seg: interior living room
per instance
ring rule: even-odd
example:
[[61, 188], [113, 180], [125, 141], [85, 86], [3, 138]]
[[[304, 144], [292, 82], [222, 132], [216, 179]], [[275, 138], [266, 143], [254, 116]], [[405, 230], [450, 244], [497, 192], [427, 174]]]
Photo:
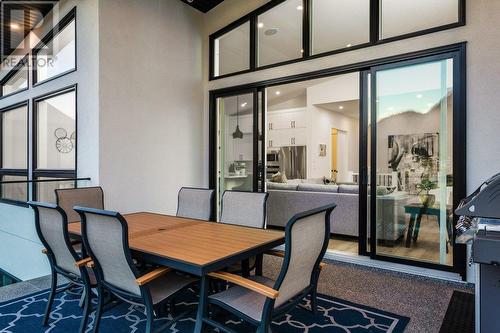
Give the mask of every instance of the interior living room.
[[500, 2], [491, 0], [159, 0], [0, 0], [0, 332], [326, 332], [498, 332], [500, 222], [499, 127], [499, 28]]

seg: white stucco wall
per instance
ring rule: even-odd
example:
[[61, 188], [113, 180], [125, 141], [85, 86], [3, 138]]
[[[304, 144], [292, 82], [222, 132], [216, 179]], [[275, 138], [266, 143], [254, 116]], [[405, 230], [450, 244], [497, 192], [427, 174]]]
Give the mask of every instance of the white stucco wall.
[[202, 14], [179, 1], [149, 0], [144, 1], [130, 0], [100, 0], [100, 57], [100, 183], [104, 187], [106, 207], [125, 213], [136, 211], [150, 211], [175, 214], [178, 190], [182, 186], [203, 186], [203, 174], [208, 173], [203, 167], [203, 121], [201, 25]]

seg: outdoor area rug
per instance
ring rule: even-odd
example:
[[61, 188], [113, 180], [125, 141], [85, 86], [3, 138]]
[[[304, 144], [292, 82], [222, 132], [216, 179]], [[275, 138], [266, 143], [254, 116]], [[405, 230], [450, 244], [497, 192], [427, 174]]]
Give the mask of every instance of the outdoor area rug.
[[475, 323], [474, 319], [475, 315], [475, 303], [474, 294], [462, 292], [455, 290], [452, 296], [439, 333], [453, 333], [457, 332], [466, 333], [472, 333], [475, 331], [474, 327]]
[[[314, 333], [319, 332], [338, 333], [389, 332], [396, 333], [403, 332], [409, 321], [409, 318], [345, 301], [320, 294], [318, 302], [319, 314], [315, 316], [305, 308], [309, 306], [307, 299], [301, 306], [297, 307], [287, 315], [273, 323], [272, 327], [273, 333], [296, 333], [301, 332]], [[47, 327], [41, 327], [43, 315], [49, 292], [44, 291], [6, 302], [0, 304], [0, 332], [4, 333], [13, 332], [31, 333], [40, 332], [65, 333], [78, 331], [82, 312], [78, 305], [80, 296], [64, 292], [57, 295], [53, 304], [51, 318]], [[116, 333], [129, 332], [143, 332], [145, 327], [145, 317], [140, 307], [132, 306], [122, 303], [106, 312], [102, 318], [99, 331]], [[179, 297], [176, 307], [176, 312], [181, 313], [192, 308], [191, 314], [178, 321], [164, 332], [170, 333], [189, 333], [193, 332], [195, 320], [195, 309], [197, 302], [197, 298], [194, 292], [189, 291]], [[233, 329], [239, 332], [255, 332], [255, 329], [234, 317], [226, 316], [222, 312], [215, 314], [216, 321], [224, 321]], [[93, 319], [92, 313], [89, 328], [86, 332], [90, 332]], [[159, 327], [166, 319], [159, 321], [154, 327]]]

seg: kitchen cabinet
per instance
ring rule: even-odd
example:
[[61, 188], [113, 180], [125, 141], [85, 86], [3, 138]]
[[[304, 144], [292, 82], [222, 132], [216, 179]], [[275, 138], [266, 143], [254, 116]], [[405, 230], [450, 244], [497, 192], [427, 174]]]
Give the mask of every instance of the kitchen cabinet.
[[279, 130], [297, 128], [303, 128], [307, 127], [306, 109], [301, 108], [299, 109], [284, 110], [276, 111], [272, 111], [268, 113], [268, 131]]
[[307, 143], [307, 114], [305, 108], [297, 109], [274, 111], [268, 112], [268, 129], [267, 136], [268, 140], [267, 144], [268, 148], [278, 148], [283, 146], [306, 145]]

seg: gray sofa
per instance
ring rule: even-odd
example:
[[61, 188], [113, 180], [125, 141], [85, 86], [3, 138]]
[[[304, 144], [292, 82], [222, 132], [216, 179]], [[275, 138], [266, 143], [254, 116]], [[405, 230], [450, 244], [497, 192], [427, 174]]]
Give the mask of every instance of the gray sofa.
[[[333, 185], [313, 184], [302, 182], [276, 183], [268, 182], [267, 187], [269, 195], [268, 202], [268, 225], [273, 226], [284, 227], [291, 217], [297, 213], [334, 202], [338, 205], [334, 210], [331, 217], [331, 233], [357, 237], [359, 233], [358, 213], [359, 201], [359, 187], [355, 185]], [[404, 205], [408, 203], [409, 195], [396, 193], [377, 197], [377, 236], [378, 240], [390, 241], [392, 242], [404, 235], [406, 227], [406, 218], [404, 212]]]

